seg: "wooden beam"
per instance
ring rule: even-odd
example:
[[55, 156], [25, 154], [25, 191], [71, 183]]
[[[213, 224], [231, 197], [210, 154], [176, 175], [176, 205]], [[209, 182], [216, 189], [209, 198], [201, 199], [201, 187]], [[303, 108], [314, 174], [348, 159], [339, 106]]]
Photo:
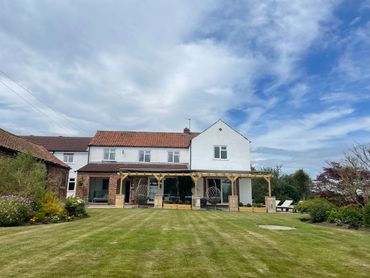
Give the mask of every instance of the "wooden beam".
[[227, 176], [227, 177], [231, 182], [232, 196], [236, 195], [235, 194], [235, 181], [240, 177], [237, 175], [231, 175], [233, 174]]
[[156, 172], [122, 172], [122, 174], [127, 174], [130, 176], [161, 176], [169, 176], [173, 177], [180, 176], [190, 176], [190, 177], [195, 174], [198, 174], [203, 177], [207, 176], [208, 177], [219, 177], [224, 178], [230, 176], [238, 176], [238, 178], [266, 178], [271, 177], [271, 174], [261, 174], [245, 173], [221, 172], [217, 173], [211, 172], [198, 172], [178, 173], [164, 172], [160, 173]]
[[128, 174], [124, 174], [120, 173], [120, 195], [122, 195], [123, 181], [125, 179], [128, 177]]
[[157, 179], [157, 194], [160, 194], [160, 184], [162, 180], [163, 179], [164, 179], [166, 175], [161, 173], [157, 173], [152, 175]]
[[264, 177], [264, 178], [268, 183], [268, 194], [270, 198], [271, 196], [271, 190], [272, 192], [271, 187], [271, 177]]
[[[227, 178], [231, 181], [232, 185], [232, 195], [236, 194], [235, 193], [235, 181], [239, 178], [251, 178], [249, 179], [257, 178], [261, 178], [265, 179], [268, 183], [269, 197], [271, 197], [271, 183], [272, 173], [251, 173], [229, 172], [205, 172], [207, 171], [201, 172], [185, 172], [183, 173], [173, 172], [127, 172], [120, 171], [118, 174], [125, 176], [125, 177], [130, 176], [134, 176], [153, 177], [153, 176], [157, 179], [158, 187], [158, 194], [160, 189], [160, 182], [166, 177], [176, 177], [187, 176], [192, 178], [196, 185], [198, 181], [201, 177], [208, 177]], [[195, 188], [195, 192], [197, 195], [198, 191], [197, 185]]]

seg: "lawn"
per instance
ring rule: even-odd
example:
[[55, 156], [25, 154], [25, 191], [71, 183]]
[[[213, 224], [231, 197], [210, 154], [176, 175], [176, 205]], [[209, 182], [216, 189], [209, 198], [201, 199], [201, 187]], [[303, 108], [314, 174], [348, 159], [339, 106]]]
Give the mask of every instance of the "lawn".
[[[300, 215], [249, 213], [236, 213], [216, 211], [186, 211], [143, 209], [89, 209], [90, 218], [67, 223], [6, 228], [0, 228], [0, 277], [168, 277], [370, 277], [370, 232], [358, 231], [309, 224], [299, 221]], [[297, 227], [295, 231], [272, 231], [259, 228], [255, 224], [276, 224]]]

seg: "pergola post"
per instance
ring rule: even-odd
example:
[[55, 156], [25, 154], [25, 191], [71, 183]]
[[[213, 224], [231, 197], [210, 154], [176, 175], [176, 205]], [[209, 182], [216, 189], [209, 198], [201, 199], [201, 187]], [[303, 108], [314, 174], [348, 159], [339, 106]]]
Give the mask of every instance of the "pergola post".
[[267, 182], [268, 184], [268, 196], [265, 197], [265, 201], [266, 211], [268, 213], [276, 213], [276, 198], [271, 196], [272, 195], [271, 184], [271, 175], [267, 175], [269, 176], [264, 176], [264, 178]]
[[232, 211], [239, 211], [239, 196], [235, 194], [235, 181], [240, 177], [236, 175], [236, 176], [231, 175], [226, 177], [231, 181], [231, 191], [232, 191], [230, 196], [229, 197], [229, 210]]
[[201, 177], [201, 175], [199, 174], [192, 174], [191, 177], [193, 179], [194, 185], [194, 195], [192, 197], [192, 209], [195, 210], [199, 210], [200, 208], [200, 197], [198, 191], [198, 182]]
[[124, 204], [125, 196], [126, 195], [122, 194], [123, 181], [127, 178], [128, 174], [125, 174], [119, 173], [120, 177], [120, 186], [119, 193], [120, 194], [116, 195], [115, 207], [118, 208], [124, 208]]
[[154, 204], [154, 208], [163, 208], [163, 194], [161, 194], [161, 189], [160, 184], [163, 179], [164, 179], [165, 175], [161, 174], [155, 174], [153, 175], [157, 180], [157, 191], [155, 197]]

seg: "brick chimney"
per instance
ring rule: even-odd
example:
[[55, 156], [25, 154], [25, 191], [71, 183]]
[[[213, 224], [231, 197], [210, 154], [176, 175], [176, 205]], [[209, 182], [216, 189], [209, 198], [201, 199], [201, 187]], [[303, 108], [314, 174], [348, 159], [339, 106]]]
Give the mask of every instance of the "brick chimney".
[[183, 131], [185, 134], [190, 134], [190, 129], [186, 127], [185, 127]]

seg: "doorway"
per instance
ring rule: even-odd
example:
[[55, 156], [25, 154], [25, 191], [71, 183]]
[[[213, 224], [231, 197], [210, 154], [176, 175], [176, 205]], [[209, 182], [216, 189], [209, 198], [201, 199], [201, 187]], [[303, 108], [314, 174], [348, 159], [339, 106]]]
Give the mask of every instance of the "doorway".
[[126, 180], [125, 183], [125, 188], [124, 195], [125, 193], [125, 198], [124, 202], [127, 203], [129, 203], [130, 199], [130, 193], [131, 189], [130, 191], [131, 184], [130, 180]]

